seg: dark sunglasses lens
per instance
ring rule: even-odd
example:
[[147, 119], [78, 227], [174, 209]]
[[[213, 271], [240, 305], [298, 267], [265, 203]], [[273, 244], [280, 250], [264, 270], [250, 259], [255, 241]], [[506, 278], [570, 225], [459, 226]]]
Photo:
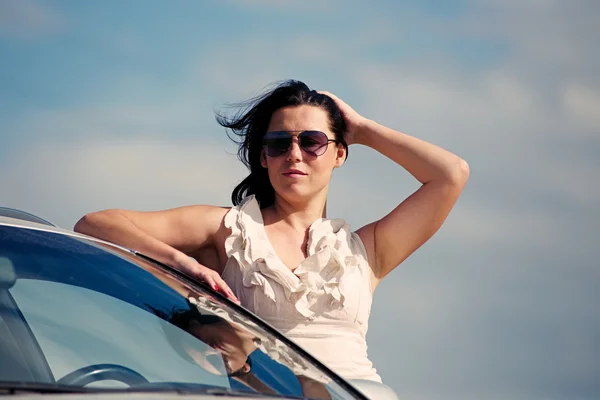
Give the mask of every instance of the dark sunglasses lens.
[[292, 140], [291, 136], [285, 132], [269, 132], [263, 139], [263, 146], [267, 155], [271, 157], [277, 157], [287, 152], [291, 144]]
[[305, 131], [300, 134], [298, 138], [301, 148], [308, 153], [314, 155], [322, 155], [326, 151], [326, 147], [328, 143], [329, 139], [325, 133], [318, 131]]

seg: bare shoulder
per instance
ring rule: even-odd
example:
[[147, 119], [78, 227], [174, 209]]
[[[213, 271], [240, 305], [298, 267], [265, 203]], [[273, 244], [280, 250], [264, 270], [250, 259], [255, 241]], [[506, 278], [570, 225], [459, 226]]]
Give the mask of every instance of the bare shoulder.
[[213, 243], [220, 252], [224, 247], [224, 243], [226, 239], [231, 233], [231, 229], [225, 226], [225, 219], [227, 215], [232, 208], [231, 206], [213, 206], [209, 212], [210, 216], [207, 218], [207, 222], [211, 225], [212, 229], [215, 229], [212, 231], [213, 237]]
[[[190, 205], [157, 212], [157, 214], [161, 213], [165, 220], [173, 223], [177, 226], [181, 226], [196, 227], [201, 230], [207, 232], [214, 233], [218, 230], [220, 225], [229, 209], [230, 208], [211, 205]], [[160, 215], [156, 215], [159, 219]]]
[[184, 218], [188, 221], [195, 221], [196, 228], [203, 236], [207, 236], [209, 243], [217, 248], [221, 246], [221, 243], [229, 233], [229, 229], [225, 228], [225, 218], [231, 207], [208, 205], [193, 205], [185, 217]]
[[194, 242], [198, 243], [202, 243], [202, 245], [188, 251], [188, 254], [204, 265], [220, 273], [221, 274], [227, 258], [225, 248], [225, 241], [231, 230], [225, 227], [225, 218], [231, 207], [198, 205], [196, 206], [191, 206], [188, 216], [196, 219], [196, 231], [195, 235], [198, 235]]
[[193, 205], [188, 207], [191, 208], [188, 216], [197, 216], [200, 223], [200, 221], [213, 229], [213, 232], [216, 232], [221, 226], [224, 222], [224, 218], [231, 208], [231, 207], [220, 206], [210, 205]]

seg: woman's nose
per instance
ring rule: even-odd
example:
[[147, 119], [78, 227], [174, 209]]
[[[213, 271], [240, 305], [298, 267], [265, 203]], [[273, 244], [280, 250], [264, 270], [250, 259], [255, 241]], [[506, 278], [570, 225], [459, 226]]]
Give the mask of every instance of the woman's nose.
[[301, 148], [297, 137], [293, 137], [292, 140], [289, 151], [288, 150], [287, 160], [290, 161], [297, 161], [301, 160], [302, 154]]

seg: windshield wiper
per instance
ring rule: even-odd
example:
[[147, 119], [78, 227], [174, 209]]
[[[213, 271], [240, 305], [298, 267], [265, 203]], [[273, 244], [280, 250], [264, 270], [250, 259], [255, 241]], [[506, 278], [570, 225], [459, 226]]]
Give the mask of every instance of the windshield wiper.
[[[149, 385], [141, 385], [123, 389], [120, 391], [131, 392], [144, 392], [148, 393], [153, 392], [161, 392], [166, 393], [173, 392], [184, 395], [203, 394], [214, 396], [247, 397], [268, 398], [282, 398], [286, 396], [279, 394], [269, 394], [257, 392], [231, 389], [226, 387], [200, 385], [191, 383], [168, 383], [164, 384], [158, 383], [154, 383]], [[287, 396], [286, 398], [296, 398]]]
[[189, 384], [157, 384], [145, 385], [122, 388], [107, 388], [78, 386], [50, 383], [26, 382], [0, 382], [0, 395], [10, 395], [22, 393], [38, 393], [42, 394], [63, 393], [162, 393], [193, 394], [204, 394], [214, 396], [247, 397], [268, 398], [280, 398], [284, 395], [268, 394], [246, 391], [233, 390], [228, 388], [214, 387], [204, 387], [199, 385]]
[[48, 393], [79, 393], [94, 392], [98, 389], [51, 383], [25, 382], [0, 382], [0, 394], [15, 394], [23, 392]]

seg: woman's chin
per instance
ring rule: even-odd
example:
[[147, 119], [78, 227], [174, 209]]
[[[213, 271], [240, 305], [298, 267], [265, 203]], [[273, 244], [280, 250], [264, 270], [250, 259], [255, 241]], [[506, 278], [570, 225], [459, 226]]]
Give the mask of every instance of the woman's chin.
[[275, 189], [278, 196], [286, 200], [293, 200], [297, 201], [299, 199], [311, 196], [309, 191], [305, 186], [297, 183], [291, 183], [293, 184], [282, 185]]
[[281, 187], [276, 190], [277, 195], [287, 202], [293, 203], [300, 202], [307, 202], [315, 198], [319, 192], [307, 187], [304, 185], [293, 184], [291, 185], [286, 185], [285, 187]]

